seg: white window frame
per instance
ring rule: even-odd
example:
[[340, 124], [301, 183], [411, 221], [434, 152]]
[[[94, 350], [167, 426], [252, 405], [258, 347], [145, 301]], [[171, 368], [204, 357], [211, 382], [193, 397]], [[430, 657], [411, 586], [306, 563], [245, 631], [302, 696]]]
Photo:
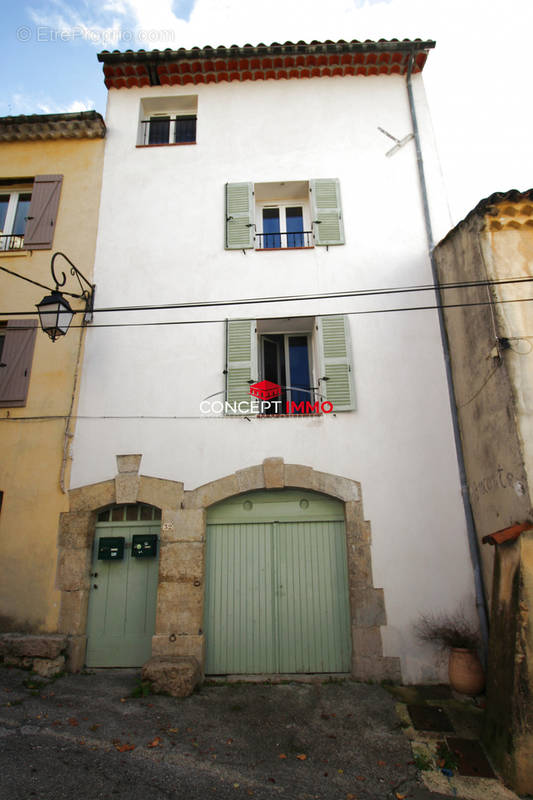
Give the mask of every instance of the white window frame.
[[[139, 109], [139, 121], [137, 147], [150, 147], [170, 145], [179, 145], [196, 144], [198, 140], [198, 95], [180, 95], [172, 97], [146, 98], [141, 99]], [[176, 119], [193, 116], [196, 118], [195, 140], [188, 142], [175, 142]], [[169, 137], [167, 142], [149, 144], [150, 120], [165, 117], [170, 118], [169, 131]]]
[[[262, 229], [256, 232], [265, 236], [263, 228], [263, 209], [278, 209], [280, 212], [280, 224], [281, 248], [269, 248], [263, 246], [264, 240], [260, 237], [256, 239], [255, 250], [279, 250], [308, 249], [314, 247], [310, 210], [308, 200], [303, 198], [281, 203], [271, 202], [266, 202], [256, 203], [256, 217]], [[301, 247], [283, 247], [284, 238], [287, 234], [286, 215], [287, 208], [301, 208], [302, 212], [304, 243]], [[311, 244], [305, 244], [306, 240], [305, 231], [311, 238]]]
[[[31, 204], [32, 186], [25, 187], [27, 188], [13, 189], [7, 186], [5, 191], [0, 186], [0, 195], [9, 195], [10, 197], [6, 213], [4, 228], [1, 232], [0, 245], [0, 250], [4, 251], [9, 250], [16, 250], [23, 249], [23, 243], [26, 227], [24, 225], [24, 232], [19, 235], [12, 234], [20, 195], [29, 194]], [[11, 237], [12, 239], [22, 240], [20, 247], [9, 247]]]

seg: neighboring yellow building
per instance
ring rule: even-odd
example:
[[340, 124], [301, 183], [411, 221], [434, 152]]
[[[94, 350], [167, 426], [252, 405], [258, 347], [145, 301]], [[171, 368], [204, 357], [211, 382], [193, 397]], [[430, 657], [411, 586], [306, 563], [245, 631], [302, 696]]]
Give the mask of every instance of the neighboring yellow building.
[[[67, 335], [54, 343], [39, 329], [35, 306], [48, 291], [0, 271], [0, 511], [0, 632], [35, 634], [58, 632], [59, 594], [56, 583], [59, 514], [68, 509], [70, 449], [80, 377], [84, 332], [77, 314]], [[91, 281], [95, 250], [104, 145], [105, 127], [102, 116], [94, 111], [77, 113], [10, 117], [0, 118], [0, 266], [38, 283], [54, 288], [50, 267], [52, 254], [61, 250]], [[66, 290], [78, 294], [79, 285], [65, 260], [57, 257], [56, 273], [66, 272]], [[41, 644], [39, 654], [25, 649], [19, 639], [18, 656], [55, 655]], [[71, 304], [74, 310], [83, 307], [76, 299]]]

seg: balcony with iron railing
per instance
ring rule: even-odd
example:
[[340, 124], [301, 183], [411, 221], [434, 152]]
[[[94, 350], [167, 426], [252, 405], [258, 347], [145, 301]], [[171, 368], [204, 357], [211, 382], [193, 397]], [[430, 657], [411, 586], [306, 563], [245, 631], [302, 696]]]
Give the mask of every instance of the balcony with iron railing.
[[140, 121], [140, 125], [139, 146], [169, 145], [176, 144], [196, 144], [196, 125], [197, 119], [195, 115], [188, 115], [186, 116], [166, 117], [154, 118]]
[[0, 251], [11, 251], [20, 250], [24, 249], [24, 234], [0, 234]]
[[261, 250], [300, 249], [310, 249], [314, 247], [314, 239], [312, 231], [302, 231], [298, 232], [293, 232], [255, 233], [255, 250]]

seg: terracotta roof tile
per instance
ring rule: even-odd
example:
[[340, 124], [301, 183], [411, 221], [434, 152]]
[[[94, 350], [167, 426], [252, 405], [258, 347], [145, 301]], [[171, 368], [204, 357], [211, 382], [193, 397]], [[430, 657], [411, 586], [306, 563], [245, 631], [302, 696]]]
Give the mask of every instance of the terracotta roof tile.
[[487, 543], [493, 545], [516, 540], [525, 531], [533, 529], [533, 524], [529, 522], [518, 524], [516, 524], [483, 537], [482, 543], [486, 544]]

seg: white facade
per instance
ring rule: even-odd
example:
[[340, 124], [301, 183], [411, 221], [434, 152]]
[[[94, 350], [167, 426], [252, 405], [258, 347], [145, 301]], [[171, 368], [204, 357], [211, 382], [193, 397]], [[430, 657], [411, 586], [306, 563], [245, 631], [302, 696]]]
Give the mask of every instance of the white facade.
[[[72, 489], [114, 477], [116, 454], [142, 453], [142, 474], [183, 482], [187, 491], [273, 457], [360, 482], [365, 518], [372, 526], [373, 585], [383, 589], [388, 624], [381, 628], [384, 656], [400, 657], [404, 682], [440, 680], [443, 667], [434, 651], [416, 643], [412, 630], [418, 614], [473, 606], [473, 581], [453, 438], [441, 343], [436, 310], [390, 310], [434, 305], [433, 292], [182, 309], [97, 313], [87, 335], [77, 428], [73, 449]], [[97, 308], [247, 299], [427, 285], [432, 283], [413, 140], [386, 158], [393, 143], [378, 130], [378, 125], [400, 139], [411, 131], [405, 76], [383, 75], [236, 82], [200, 85], [110, 89], [108, 102], [106, 146], [95, 275]], [[205, 416], [200, 410], [201, 400], [225, 389], [225, 318], [313, 317], [335, 313], [348, 315], [357, 409], [309, 417]], [[226, 183], [281, 183], [338, 178], [346, 243], [326, 249], [228, 250], [224, 249]], [[197, 141], [191, 145], [138, 147], [141, 102], [158, 98], [182, 98], [197, 97]], [[421, 75], [413, 80], [436, 236], [447, 228]], [[313, 337], [313, 386], [320, 377], [316, 344]]]

